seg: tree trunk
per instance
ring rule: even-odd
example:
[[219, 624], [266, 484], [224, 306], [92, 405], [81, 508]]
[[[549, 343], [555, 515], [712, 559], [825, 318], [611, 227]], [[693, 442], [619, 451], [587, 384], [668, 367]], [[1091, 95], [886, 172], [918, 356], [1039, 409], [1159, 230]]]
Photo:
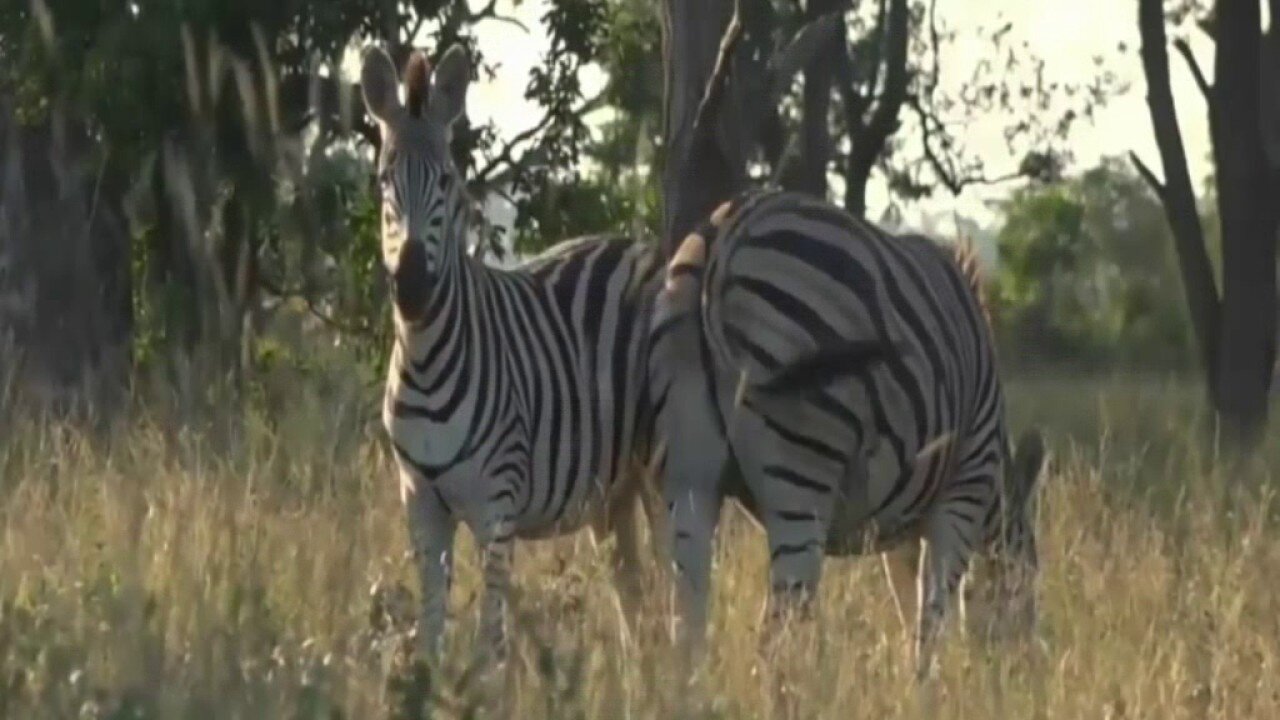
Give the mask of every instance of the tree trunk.
[[1277, 205], [1262, 134], [1263, 107], [1261, 100], [1262, 41], [1260, 4], [1255, 0], [1222, 0], [1217, 5], [1213, 146], [1219, 186], [1218, 194], [1223, 243], [1223, 294], [1217, 375], [1219, 411], [1227, 433], [1248, 446], [1260, 437], [1267, 418], [1267, 392], [1275, 353]]
[[23, 397], [56, 414], [87, 411], [100, 418], [109, 417], [122, 399], [128, 378], [132, 326], [129, 241], [118, 210], [119, 195], [107, 172], [106, 158], [92, 159], [90, 135], [86, 127], [53, 108], [45, 122], [25, 127], [15, 119], [5, 98], [0, 100], [0, 268], [0, 382], [13, 382]]
[[[1163, 184], [1134, 156], [1138, 168], [1160, 197], [1174, 236], [1192, 321], [1201, 352], [1210, 398], [1218, 414], [1226, 439], [1247, 450], [1259, 440], [1267, 420], [1267, 393], [1276, 354], [1276, 248], [1280, 217], [1275, 198], [1280, 189], [1276, 145], [1271, 127], [1275, 120], [1274, 105], [1264, 103], [1264, 91], [1274, 98], [1275, 88], [1263, 86], [1274, 60], [1264, 61], [1260, 4], [1254, 0], [1221, 0], [1215, 8], [1215, 86], [1209, 86], [1188, 47], [1178, 46], [1207, 100], [1217, 176], [1223, 256], [1222, 293], [1220, 301], [1207, 254], [1171, 92], [1163, 4], [1160, 0], [1139, 0], [1139, 19], [1144, 70], [1148, 84], [1148, 102], [1165, 175]], [[1280, 0], [1270, 0], [1273, 11], [1280, 7]]]
[[720, 40], [734, 12], [734, 0], [664, 0], [662, 21], [665, 83], [664, 113], [665, 163], [663, 179], [664, 213], [663, 251], [670, 258], [682, 238], [718, 204], [729, 198], [745, 184], [745, 169], [736, 148], [725, 148], [733, 131], [718, 112], [703, 113], [707, 126], [695, 128], [719, 57]]
[[[851, 141], [850, 155], [845, 171], [845, 206], [848, 211], [859, 216], [865, 215], [866, 189], [872, 169], [883, 153], [889, 139], [897, 129], [901, 108], [906, 99], [909, 76], [907, 65], [911, 18], [907, 0], [890, 0], [883, 27], [878, 29], [884, 65], [884, 86], [869, 119], [863, 120], [860, 113], [855, 116], [846, 110], [846, 122], [851, 124], [848, 130]], [[850, 67], [857, 58], [849, 58]]]
[[[830, 46], [816, 53], [805, 68], [802, 101], [803, 114], [801, 128], [801, 159], [795, 179], [789, 182], [784, 179], [784, 184], [792, 189], [825, 199], [827, 191], [827, 171], [831, 155], [831, 137], [829, 121], [833, 73], [833, 65], [831, 61], [835, 48]], [[814, 22], [843, 4], [841, 0], [809, 0], [805, 13], [807, 22]], [[843, 34], [838, 40], [843, 43]]]

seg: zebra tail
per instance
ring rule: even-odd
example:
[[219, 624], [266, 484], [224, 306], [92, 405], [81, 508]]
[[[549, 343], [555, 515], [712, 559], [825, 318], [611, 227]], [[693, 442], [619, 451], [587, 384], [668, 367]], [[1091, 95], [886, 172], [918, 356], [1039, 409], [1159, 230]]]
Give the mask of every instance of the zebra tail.
[[1034, 496], [1047, 459], [1047, 449], [1042, 433], [1037, 429], [1028, 429], [1021, 434], [1016, 445], [1010, 452], [1010, 466], [1006, 472], [1007, 493], [1010, 500], [1010, 508], [1018, 510], [1025, 508]]

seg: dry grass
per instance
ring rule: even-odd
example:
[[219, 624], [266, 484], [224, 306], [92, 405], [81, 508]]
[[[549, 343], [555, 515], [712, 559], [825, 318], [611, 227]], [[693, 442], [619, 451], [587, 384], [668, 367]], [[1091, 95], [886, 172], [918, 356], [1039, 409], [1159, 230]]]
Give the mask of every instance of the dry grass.
[[[358, 411], [300, 390], [272, 422], [254, 413], [236, 418], [234, 434], [181, 430], [155, 417], [135, 420], [110, 439], [93, 441], [70, 431], [19, 423], [0, 450], [0, 717], [407, 717], [426, 690], [443, 697], [448, 717], [472, 714], [477, 696], [466, 667], [474, 616], [475, 565], [468, 541], [462, 541], [451, 659], [441, 676], [425, 679], [403, 660], [403, 639], [371, 611], [371, 588], [415, 587], [392, 474], [377, 428], [352, 422]], [[1194, 398], [1167, 381], [1120, 379], [1105, 382], [1025, 381], [1013, 389], [1013, 416], [1049, 426], [1057, 455], [1041, 508], [1043, 641], [1034, 647], [990, 648], [949, 631], [933, 717], [1280, 717], [1280, 532], [1264, 466], [1239, 472], [1232, 494], [1197, 437]], [[609, 582], [608, 552], [583, 536], [521, 547], [517, 647], [508, 683], [517, 718], [671, 717], [675, 695], [669, 652], [657, 631], [661, 591], [653, 590], [654, 616], [633, 641], [624, 636]], [[910, 717], [921, 713], [904, 642], [877, 562], [837, 561], [827, 564], [818, 633], [798, 633], [782, 655], [796, 717]], [[727, 514], [721, 537], [710, 661], [696, 717], [778, 717], [775, 695], [762, 683], [756, 628], [765, 586], [764, 541], [734, 513]]]

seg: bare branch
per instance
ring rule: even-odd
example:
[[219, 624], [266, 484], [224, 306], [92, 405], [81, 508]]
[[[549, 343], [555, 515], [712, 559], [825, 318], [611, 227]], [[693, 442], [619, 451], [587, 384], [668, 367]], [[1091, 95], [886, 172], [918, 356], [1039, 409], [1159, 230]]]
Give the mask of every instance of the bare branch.
[[910, 11], [906, 0], [890, 0], [884, 36], [885, 50], [884, 60], [885, 70], [884, 88], [869, 119], [864, 123], [848, 128], [853, 146], [846, 167], [846, 210], [861, 215], [865, 210], [865, 189], [872, 167], [883, 152], [888, 139], [897, 128], [901, 107], [906, 100], [909, 77], [907, 58], [910, 33]]
[[1173, 46], [1183, 58], [1192, 74], [1195, 81], [1206, 102], [1212, 109], [1213, 101], [1213, 87], [1207, 80], [1188, 43], [1180, 38], [1173, 41]]
[[906, 102], [916, 114], [921, 124], [923, 150], [925, 161], [945, 188], [954, 195], [958, 195], [967, 187], [978, 185], [993, 185], [1011, 181], [1026, 176], [1021, 170], [1014, 170], [999, 175], [989, 176], [981, 172], [959, 172], [934, 146], [934, 130], [942, 130], [942, 123], [925, 108], [919, 98], [911, 97]]
[[[545, 154], [545, 143], [540, 143], [527, 151], [518, 159], [515, 153], [517, 148], [542, 132], [556, 120], [555, 112], [547, 111], [538, 123], [522, 131], [503, 143], [502, 149], [492, 156], [483, 168], [477, 171], [469, 185], [473, 192], [485, 192], [510, 180], [516, 173], [518, 167], [530, 167], [541, 162], [541, 156]], [[580, 117], [604, 105], [605, 93], [603, 90], [570, 112]]]
[[907, 54], [910, 18], [906, 0], [891, 0], [886, 32], [887, 51], [885, 59], [885, 86], [865, 130], [867, 140], [859, 139], [861, 144], [873, 146], [877, 157], [885, 141], [895, 128], [901, 106], [905, 100], [909, 75], [907, 67]]
[[403, 44], [410, 47], [413, 46], [415, 39], [420, 32], [426, 21], [426, 14], [418, 16], [412, 28], [407, 30], [404, 39]]
[[718, 55], [712, 74], [708, 81], [693, 124], [693, 141], [696, 146], [700, 132], [705, 133], [713, 132], [712, 128], [718, 118], [718, 111], [727, 86], [731, 57], [742, 37], [743, 30], [736, 2], [734, 12], [722, 38]]
[[274, 284], [269, 280], [259, 277], [258, 282], [260, 288], [282, 301], [297, 299], [303, 302], [309, 314], [331, 329], [344, 334], [371, 337], [375, 334], [368, 326], [350, 324], [337, 319], [319, 308], [309, 293], [300, 289], [286, 289]]
[[[886, 21], [888, 9], [888, 0], [879, 0], [876, 23], [874, 33], [875, 42], [871, 45], [868, 66], [870, 70], [866, 91], [867, 95], [874, 95], [878, 85], [882, 62], [881, 62], [886, 39]], [[852, 58], [850, 55], [849, 60], [850, 69], [852, 67]]]
[[803, 26], [786, 46], [777, 52], [770, 60], [771, 74], [769, 106], [776, 105], [779, 99], [790, 86], [792, 78], [813, 59], [818, 51], [829, 46], [836, 38], [837, 33], [843, 26], [843, 9], [825, 14]]
[[1135, 152], [1130, 151], [1129, 156], [1132, 162], [1140, 175], [1156, 195], [1163, 203], [1167, 195], [1167, 191], [1164, 185], [1155, 174], [1141, 159]]
[[841, 43], [842, 46], [836, 56], [836, 86], [842, 102], [846, 127], [852, 131], [863, 126], [865, 112], [870, 103], [868, 98], [861, 93], [856, 86], [852, 50], [847, 43]]

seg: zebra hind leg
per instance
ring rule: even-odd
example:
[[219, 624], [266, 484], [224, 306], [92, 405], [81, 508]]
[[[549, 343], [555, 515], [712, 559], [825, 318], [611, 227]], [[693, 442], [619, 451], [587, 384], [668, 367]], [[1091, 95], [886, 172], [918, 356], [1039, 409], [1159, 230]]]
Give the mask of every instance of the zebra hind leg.
[[[766, 511], [764, 521], [770, 552], [770, 589], [762, 638], [767, 656], [773, 656], [794, 623], [812, 621], [814, 614], [814, 608], [824, 555], [826, 530], [820, 514], [806, 511]], [[797, 526], [796, 521], [798, 515], [804, 515], [803, 526]]]
[[964, 502], [947, 503], [945, 499], [936, 506], [926, 525], [923, 557], [920, 564], [920, 609], [915, 642], [916, 668], [917, 679], [924, 682], [933, 673], [938, 642], [957, 589], [968, 568], [971, 557], [981, 534], [982, 510], [977, 510], [977, 517], [968, 517], [976, 510], [969, 497]]
[[700, 665], [705, 652], [712, 559], [712, 541], [718, 522], [722, 500], [718, 492], [711, 488], [694, 487], [667, 492], [670, 526], [672, 530], [672, 552], [676, 578], [677, 629], [676, 634], [677, 645], [690, 671]]

